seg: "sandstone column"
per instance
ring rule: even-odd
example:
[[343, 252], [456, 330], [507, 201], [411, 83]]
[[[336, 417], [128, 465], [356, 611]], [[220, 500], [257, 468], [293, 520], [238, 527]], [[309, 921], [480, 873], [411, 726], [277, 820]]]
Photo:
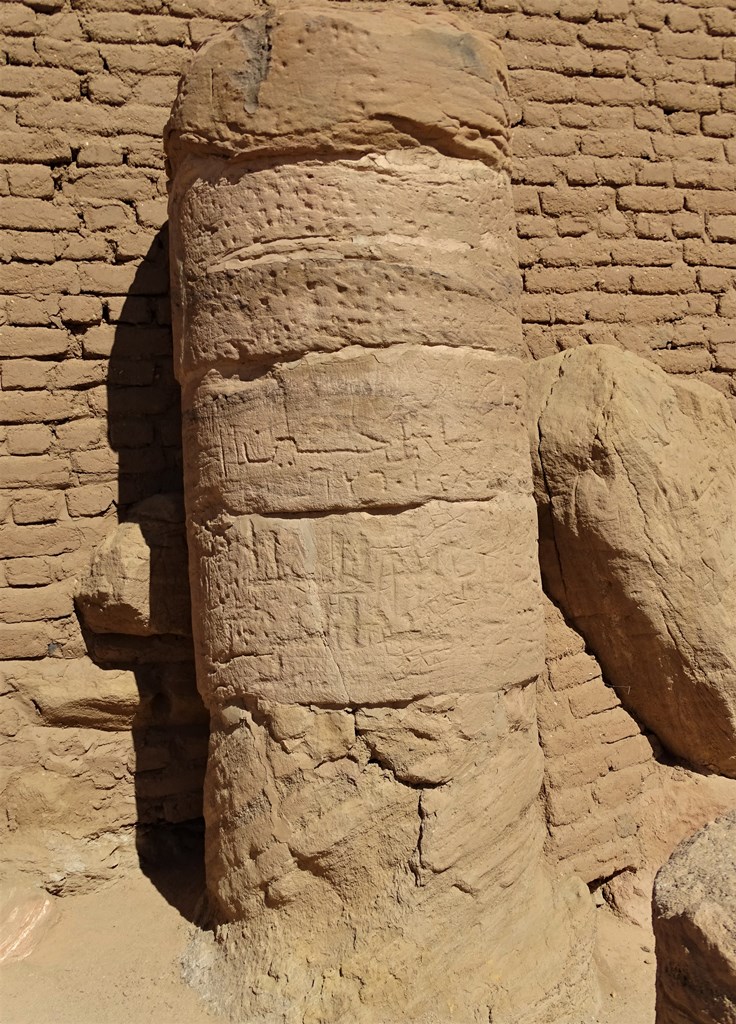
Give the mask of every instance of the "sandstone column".
[[208, 888], [218, 922], [218, 951], [201, 949], [194, 974], [210, 996], [253, 1021], [583, 1021], [587, 985], [586, 903], [574, 884], [554, 890], [540, 862], [544, 831], [537, 800], [541, 777], [534, 697], [543, 639], [533, 497], [526, 437], [504, 72], [498, 48], [484, 33], [452, 15], [397, 6], [269, 4], [200, 51], [182, 84], [167, 134], [173, 181], [171, 215], [177, 371], [183, 392], [186, 493], [198, 683], [212, 718], [206, 795]]

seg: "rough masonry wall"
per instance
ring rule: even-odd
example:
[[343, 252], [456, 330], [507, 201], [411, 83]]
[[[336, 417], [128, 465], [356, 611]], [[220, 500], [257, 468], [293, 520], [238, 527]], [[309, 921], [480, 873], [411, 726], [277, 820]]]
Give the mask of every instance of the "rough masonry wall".
[[523, 311], [528, 341], [535, 357], [585, 342], [615, 344], [652, 359], [668, 372], [695, 374], [733, 398], [733, 371], [736, 367], [736, 140], [736, 62], [736, 12], [728, 5], [699, 0], [679, 4], [629, 0], [486, 0], [488, 6], [516, 12], [499, 15], [499, 31], [506, 32], [503, 46], [519, 111], [513, 141], [516, 163], [518, 229], [526, 295]]
[[567, 622], [559, 608], [545, 596], [546, 670], [537, 680], [537, 712], [540, 743], [544, 753], [544, 797], [548, 835], [546, 850], [550, 861], [566, 867], [593, 888], [602, 884], [602, 895], [618, 912], [642, 921], [650, 921], [651, 878], [680, 840], [735, 806], [736, 784], [731, 778], [688, 771], [668, 757], [657, 737], [640, 724], [604, 679], [598, 662], [586, 648], [583, 639]]
[[[160, 138], [180, 75], [196, 47], [228, 21], [239, 20], [252, 6], [245, 0], [36, 0], [32, 3], [0, 2], [0, 376], [0, 658], [35, 661], [38, 686], [56, 675], [58, 658], [73, 663], [71, 691], [91, 675], [87, 651], [101, 664], [132, 667], [125, 700], [142, 687], [148, 701], [157, 678], [194, 679], [184, 646], [83, 638], [74, 612], [73, 595], [95, 545], [130, 504], [153, 493], [180, 490], [180, 410], [171, 365], [165, 237], [166, 181]], [[483, 0], [486, 27], [497, 34], [511, 70], [519, 243], [525, 281], [524, 314], [528, 345], [536, 357], [579, 342], [613, 342], [649, 356], [670, 372], [696, 374], [734, 399], [736, 358], [736, 164], [735, 14], [727, 5], [701, 0], [679, 3], [630, 0]], [[158, 821], [196, 812], [196, 800], [167, 811], [163, 764], [173, 756], [201, 775], [202, 748], [172, 751], [170, 737], [151, 754], [143, 731], [116, 786], [125, 788], [127, 812], [114, 819], [129, 827], [146, 786], [154, 793], [151, 815]], [[56, 741], [42, 705], [16, 694], [17, 664], [0, 674], [10, 695], [3, 729], [18, 738], [2, 772], [11, 784]], [[102, 717], [84, 722], [95, 743], [108, 744]], [[73, 757], [43, 754], [53, 780]], [[158, 704], [166, 728], [166, 708], [175, 705], [163, 686]], [[122, 735], [128, 726], [126, 701], [116, 720]], [[103, 773], [92, 788], [102, 793], [109, 780]], [[51, 799], [61, 821], [59, 786]], [[27, 789], [15, 803], [27, 807]]]
[[538, 686], [538, 716], [540, 740], [545, 757], [545, 796], [549, 853], [589, 884], [643, 863], [639, 827], [642, 817], [641, 798], [656, 767], [651, 760], [655, 738], [648, 736], [621, 703], [614, 690], [605, 684], [597, 660], [586, 652], [582, 638], [567, 625], [559, 609], [545, 597], [546, 670]]

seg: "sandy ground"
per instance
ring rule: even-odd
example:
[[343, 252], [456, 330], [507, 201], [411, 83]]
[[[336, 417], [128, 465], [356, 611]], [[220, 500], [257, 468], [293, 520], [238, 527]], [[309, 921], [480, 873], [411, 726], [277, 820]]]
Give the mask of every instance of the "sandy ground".
[[43, 930], [34, 949], [25, 959], [0, 966], [0, 1020], [5, 1024], [212, 1024], [213, 1020], [195, 992], [181, 980], [178, 961], [195, 927], [187, 917], [194, 917], [202, 888], [200, 878], [179, 870], [170, 877], [170, 901], [142, 874], [122, 880], [117, 884], [91, 895], [71, 896], [56, 900], [54, 921]]
[[590, 1024], [655, 1024], [655, 976], [654, 939], [651, 927], [643, 927], [621, 919], [603, 906], [597, 910], [597, 959], [601, 989], [601, 1011], [598, 1020]]
[[[215, 1019], [180, 977], [178, 961], [195, 927], [202, 890], [201, 872], [181, 869], [167, 876], [166, 897], [143, 874], [122, 880], [116, 885], [91, 895], [71, 896], [56, 901], [52, 921], [40, 924], [31, 953], [23, 959], [0, 966], [0, 1003], [2, 1024], [211, 1024]], [[603, 906], [597, 910], [599, 943], [597, 956], [602, 982], [601, 1016], [589, 1024], [654, 1024], [654, 961], [651, 931], [616, 917]]]

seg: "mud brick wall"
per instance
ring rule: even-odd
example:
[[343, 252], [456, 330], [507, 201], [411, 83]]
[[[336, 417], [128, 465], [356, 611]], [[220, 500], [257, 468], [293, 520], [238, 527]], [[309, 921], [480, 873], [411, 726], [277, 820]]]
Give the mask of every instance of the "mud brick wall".
[[[204, 39], [249, 11], [250, 0], [4, 0], [0, 4], [0, 649], [4, 732], [9, 742], [0, 785], [21, 811], [58, 825], [112, 784], [128, 794], [101, 829], [116, 835], [137, 820], [178, 820], [195, 814], [206, 727], [191, 720], [183, 734], [170, 714], [171, 688], [194, 687], [187, 645], [85, 637], [74, 610], [74, 594], [94, 546], [134, 502], [151, 494], [181, 489], [179, 399], [171, 368], [166, 251], [166, 178], [160, 138], [180, 73]], [[697, 375], [736, 401], [736, 12], [729, 3], [640, 0], [481, 0], [486, 27], [501, 40], [509, 67], [515, 129], [515, 185], [526, 338], [535, 358], [590, 341], [617, 344], [650, 358], [670, 372]], [[86, 731], [69, 750], [37, 694], [58, 685], [60, 661], [72, 670], [62, 673], [69, 708], [89, 686], [123, 671], [149, 709], [130, 744], [130, 691], [103, 693], [106, 713], [64, 719]], [[82, 769], [85, 744], [126, 765], [122, 773]], [[564, 819], [562, 789], [549, 804], [557, 829], [578, 827]], [[44, 762], [36, 791], [20, 784], [27, 764]], [[632, 736], [620, 739], [632, 756], [644, 746]], [[108, 755], [113, 732], [128, 753]], [[91, 813], [84, 836], [100, 832]], [[457, 3], [476, 17], [476, 2]]]
[[696, 375], [733, 398], [733, 372], [736, 367], [736, 12], [732, 5], [695, 0], [683, 4], [629, 0], [483, 0], [497, 10], [518, 109], [515, 133], [518, 227], [525, 286], [524, 315], [529, 346], [536, 357], [585, 342], [615, 344], [652, 359], [666, 371]]
[[[547, 853], [550, 859], [573, 872], [593, 887], [604, 885], [604, 898], [615, 906], [639, 872], [639, 893], [644, 899], [647, 881], [680, 840], [733, 807], [732, 781], [720, 776], [684, 772], [675, 759], [671, 759], [658, 740], [621, 703], [616, 692], [604, 681], [598, 661], [587, 651], [583, 639], [571, 628], [558, 608], [545, 597], [546, 668], [536, 684], [539, 737], [544, 754], [543, 796], [547, 826]], [[648, 895], [640, 910], [649, 919]]]
[[654, 782], [653, 750], [658, 747], [656, 738], [648, 736], [621, 703], [613, 689], [605, 684], [597, 660], [587, 653], [582, 638], [566, 624], [560, 612], [549, 600], [545, 600], [545, 622], [547, 638], [546, 670], [538, 685], [538, 713], [540, 741], [545, 755], [544, 791], [549, 838], [546, 846], [553, 859], [564, 863], [588, 883], [640, 866], [643, 856], [636, 824], [643, 816], [637, 805]]

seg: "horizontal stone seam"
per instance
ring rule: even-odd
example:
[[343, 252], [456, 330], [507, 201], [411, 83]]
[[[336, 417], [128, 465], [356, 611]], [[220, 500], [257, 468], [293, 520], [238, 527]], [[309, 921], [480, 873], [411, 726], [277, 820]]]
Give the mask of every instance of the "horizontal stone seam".
[[[435, 344], [419, 341], [414, 343], [382, 344], [373, 345], [352, 343], [337, 349], [315, 347], [308, 350], [294, 353], [284, 353], [271, 359], [255, 359], [250, 362], [244, 362], [237, 359], [222, 359], [214, 360], [199, 368], [181, 374], [181, 389], [196, 389], [209, 373], [216, 372], [224, 379], [240, 379], [244, 384], [283, 370], [288, 370], [300, 362], [320, 363], [330, 360], [345, 360], [348, 353], [359, 353], [376, 355], [380, 353], [426, 349], [432, 352], [440, 352], [459, 355], [468, 352], [486, 354], [494, 366], [501, 367], [508, 364], [519, 365], [522, 357], [487, 347], [469, 344], [460, 346], [447, 345], [440, 341]], [[183, 416], [191, 416], [191, 409], [184, 409]]]
[[[395, 516], [414, 511], [432, 504], [441, 505], [489, 505], [509, 495], [509, 491], [500, 490], [485, 498], [460, 498], [434, 497], [413, 503], [390, 505], [379, 505], [354, 508], [344, 508], [338, 507], [326, 509], [288, 512], [237, 512], [225, 507], [223, 503], [219, 503], [213, 513], [212, 519], [207, 519], [202, 511], [190, 516], [190, 520], [199, 528], [211, 533], [221, 534], [222, 530], [220, 524], [213, 530], [211, 526], [214, 518], [225, 515], [232, 520], [249, 518], [282, 521], [316, 520], [350, 515]], [[512, 495], [531, 498], [531, 491]]]

